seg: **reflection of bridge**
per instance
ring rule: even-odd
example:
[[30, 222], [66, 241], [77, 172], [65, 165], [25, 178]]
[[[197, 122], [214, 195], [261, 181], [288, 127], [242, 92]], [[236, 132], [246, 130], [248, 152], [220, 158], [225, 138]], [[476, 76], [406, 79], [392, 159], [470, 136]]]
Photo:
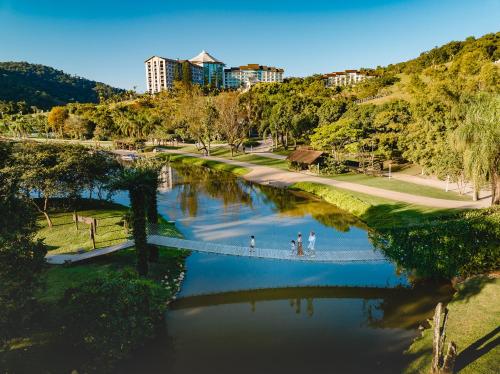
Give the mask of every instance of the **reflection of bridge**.
[[[250, 290], [234, 291], [180, 297], [168, 306], [171, 311], [209, 307], [230, 304], [249, 304], [252, 311], [258, 310], [257, 303], [273, 301], [288, 300], [296, 313], [301, 313], [301, 308], [309, 315], [314, 314], [314, 303], [319, 300], [340, 299], [363, 300], [361, 307], [366, 316], [366, 320], [369, 325], [387, 328], [414, 329], [431, 316], [437, 302], [448, 302], [453, 292], [450, 285], [433, 285], [432, 290], [426, 287], [407, 288], [403, 287], [391, 288], [365, 287], [319, 286], [310, 286], [254, 289]], [[373, 313], [377, 310], [382, 313]]]
[[[364, 261], [382, 261], [386, 258], [378, 251], [353, 248], [347, 248], [341, 251], [337, 250], [326, 250], [316, 251], [315, 256], [298, 256], [289, 250], [278, 249], [255, 248], [251, 251], [248, 247], [230, 245], [218, 243], [188, 240], [158, 235], [148, 235], [148, 243], [160, 246], [184, 249], [200, 252], [236, 256], [269, 259], [288, 260], [308, 262], [329, 262], [334, 263]], [[47, 261], [52, 264], [61, 264], [81, 261], [108, 254], [134, 245], [134, 241], [128, 241], [122, 244], [78, 254], [56, 255], [47, 255]]]
[[256, 289], [237, 291], [231, 291], [209, 294], [205, 294], [181, 297], [168, 307], [172, 310], [212, 306], [228, 304], [282, 300], [291, 299], [374, 299], [398, 298], [407, 297], [415, 293], [412, 289], [403, 287], [393, 288], [364, 287], [316, 286], [304, 286], [300, 287], [292, 287], [270, 288]]

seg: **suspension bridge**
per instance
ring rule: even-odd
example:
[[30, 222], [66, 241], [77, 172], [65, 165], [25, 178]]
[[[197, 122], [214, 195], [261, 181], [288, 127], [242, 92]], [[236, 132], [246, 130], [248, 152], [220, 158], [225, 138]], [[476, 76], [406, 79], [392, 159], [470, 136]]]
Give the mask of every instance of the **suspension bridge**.
[[[149, 244], [214, 254], [265, 259], [285, 260], [306, 262], [337, 263], [363, 261], [361, 262], [383, 261], [386, 259], [380, 251], [355, 248], [346, 248], [342, 250], [318, 250], [311, 254], [307, 254], [300, 256], [288, 249], [264, 248], [255, 248], [251, 249], [247, 246], [238, 246], [212, 242], [189, 240], [159, 235], [148, 235], [147, 239]], [[129, 241], [116, 245], [86, 252], [74, 254], [48, 255], [46, 257], [48, 263], [53, 264], [61, 264], [78, 262], [101, 256], [134, 246], [134, 242], [130, 239]]]

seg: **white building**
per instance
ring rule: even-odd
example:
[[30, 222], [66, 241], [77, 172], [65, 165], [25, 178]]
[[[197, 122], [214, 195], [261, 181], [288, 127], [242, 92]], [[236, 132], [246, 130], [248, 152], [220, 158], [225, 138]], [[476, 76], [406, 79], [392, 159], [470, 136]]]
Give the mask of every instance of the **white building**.
[[187, 60], [175, 60], [157, 56], [153, 56], [145, 61], [146, 78], [147, 92], [152, 94], [157, 93], [163, 90], [172, 89], [175, 80], [182, 80], [183, 74], [183, 65], [189, 65], [191, 81], [194, 83], [202, 85], [204, 81], [203, 67], [196, 65]]
[[224, 69], [224, 88], [233, 88], [248, 87], [259, 82], [283, 82], [284, 69], [256, 64], [249, 64], [245, 66], [233, 67], [228, 69]]
[[343, 72], [335, 72], [324, 75], [325, 82], [327, 87], [340, 86], [353, 85], [358, 83], [366, 79], [372, 78], [373, 76], [366, 74], [368, 73], [363, 73], [357, 70], [346, 70]]

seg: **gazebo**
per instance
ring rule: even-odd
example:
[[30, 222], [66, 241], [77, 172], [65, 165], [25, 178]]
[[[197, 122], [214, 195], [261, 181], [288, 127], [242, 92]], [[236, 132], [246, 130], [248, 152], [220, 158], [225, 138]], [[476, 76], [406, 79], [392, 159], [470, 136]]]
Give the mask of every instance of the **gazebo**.
[[293, 165], [291, 166], [301, 170], [308, 169], [310, 165], [321, 163], [324, 152], [308, 149], [297, 149], [287, 157], [287, 160]]

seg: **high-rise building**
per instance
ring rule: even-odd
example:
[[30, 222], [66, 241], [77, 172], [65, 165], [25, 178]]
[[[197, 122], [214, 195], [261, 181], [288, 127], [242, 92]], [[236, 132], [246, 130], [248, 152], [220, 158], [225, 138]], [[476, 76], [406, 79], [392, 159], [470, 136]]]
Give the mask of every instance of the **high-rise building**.
[[188, 80], [193, 83], [201, 85], [210, 85], [216, 87], [223, 87], [223, 71], [224, 63], [216, 59], [204, 50], [199, 55], [189, 60], [177, 60], [155, 56], [150, 58], [145, 61], [146, 76], [147, 92], [152, 94], [157, 93], [163, 90], [172, 89], [175, 80]]
[[325, 83], [327, 87], [340, 86], [353, 85], [358, 83], [366, 79], [374, 77], [364, 72], [361, 72], [357, 70], [346, 70], [343, 72], [337, 72], [329, 73], [324, 75]]
[[283, 82], [283, 77], [284, 69], [256, 64], [248, 64], [248, 65], [224, 69], [224, 87], [229, 88], [238, 88], [242, 87], [247, 88], [256, 83], [263, 82]]
[[171, 89], [173, 86], [174, 77], [178, 68], [178, 62], [175, 60], [165, 58], [157, 56], [153, 56], [145, 61], [147, 91], [150, 93], [156, 93], [166, 89]]
[[204, 50], [196, 56], [189, 60], [192, 63], [203, 68], [204, 80], [204, 84], [210, 86], [219, 87], [219, 88], [223, 86], [223, 69], [225, 64], [212, 56]]

